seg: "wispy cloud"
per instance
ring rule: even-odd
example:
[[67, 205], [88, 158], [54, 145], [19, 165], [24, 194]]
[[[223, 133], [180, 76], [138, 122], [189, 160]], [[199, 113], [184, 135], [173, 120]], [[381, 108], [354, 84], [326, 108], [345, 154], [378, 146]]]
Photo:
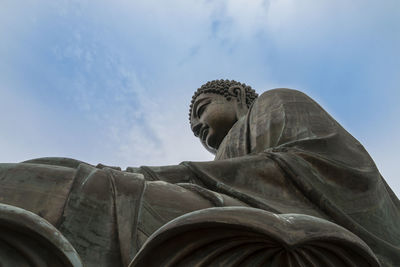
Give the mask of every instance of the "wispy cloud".
[[399, 145], [400, 128], [389, 128], [399, 123], [398, 114], [400, 59], [398, 48], [400, 44], [399, 2], [395, 0], [377, 1], [296, 1], [292, 0], [246, 1], [242, 0], [220, 1], [171, 0], [167, 1], [74, 1], [27, 0], [23, 5], [16, 1], [0, 2], [0, 94], [0, 113], [8, 115], [0, 117], [1, 128], [0, 137], [1, 161], [17, 161], [39, 156], [68, 156], [90, 162], [125, 166], [174, 164], [184, 160], [208, 160], [213, 159], [192, 135], [187, 120], [188, 105], [194, 90], [208, 80], [223, 78], [235, 79], [248, 83], [260, 92], [275, 87], [290, 87], [303, 90], [316, 99], [368, 148], [396, 192], [400, 192], [400, 185], [395, 176], [396, 165], [394, 161]]

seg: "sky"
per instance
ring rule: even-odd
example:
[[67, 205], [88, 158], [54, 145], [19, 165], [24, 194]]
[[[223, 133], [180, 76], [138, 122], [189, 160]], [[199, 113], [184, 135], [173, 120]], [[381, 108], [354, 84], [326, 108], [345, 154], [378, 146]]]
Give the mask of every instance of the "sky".
[[193, 92], [207, 81], [217, 79], [232, 79], [251, 85], [259, 94], [269, 89], [281, 87], [301, 90], [316, 100], [367, 149], [390, 186], [400, 196], [399, 156], [400, 144], [400, 0], [266, 0], [162, 0], [116, 0], [112, 1], [66, 0], [0, 0], [0, 162], [18, 162], [34, 158], [53, 156], [74, 158], [93, 164], [101, 163], [114, 166], [169, 165], [187, 161], [205, 161], [214, 159], [191, 133], [188, 118], [188, 109]]

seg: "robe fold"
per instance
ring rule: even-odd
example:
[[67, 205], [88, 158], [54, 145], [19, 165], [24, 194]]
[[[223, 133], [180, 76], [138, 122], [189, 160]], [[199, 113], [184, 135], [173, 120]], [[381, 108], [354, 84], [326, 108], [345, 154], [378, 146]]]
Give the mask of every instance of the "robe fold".
[[[99, 168], [77, 160], [62, 158], [40, 158], [17, 164], [0, 163], [0, 203], [16, 206], [37, 214], [55, 226], [73, 246], [81, 258], [85, 267], [103, 267], [128, 266], [143, 244], [151, 234], [168, 222], [184, 214], [194, 211], [213, 207], [230, 206], [245, 206], [247, 205], [231, 197], [211, 191], [197, 185], [188, 183], [176, 184], [159, 181], [145, 180], [142, 174], [137, 173], [123, 172], [110, 168]], [[179, 166], [172, 166], [173, 174], [182, 176], [182, 171], [187, 167]]]
[[279, 213], [297, 213], [311, 215], [329, 220], [346, 228], [357, 235], [368, 244], [380, 260], [383, 266], [396, 266], [400, 264], [400, 202], [381, 176], [376, 166], [364, 147], [312, 99], [298, 91], [287, 89], [274, 89], [264, 93], [256, 100], [246, 117], [236, 123], [223, 141], [213, 162], [188, 162], [184, 164], [190, 168], [207, 188], [232, 196], [251, 206]]
[[334, 119], [309, 97], [298, 91], [286, 89], [276, 89], [265, 92], [254, 102], [247, 115], [236, 123], [220, 145], [214, 161], [206, 162], [187, 162], [174, 166], [131, 168], [124, 172], [102, 166], [94, 166], [76, 160], [61, 158], [45, 158], [32, 160], [18, 164], [0, 164], [0, 202], [20, 207], [36, 213], [56, 226], [71, 243], [80, 255], [85, 266], [127, 266], [149, 236], [163, 225], [183, 214], [211, 207], [240, 206], [257, 208], [276, 213], [293, 213], [310, 215], [328, 220], [346, 228], [364, 240], [377, 256], [383, 266], [400, 266], [400, 202], [382, 178], [373, 161], [361, 144], [338, 124]]

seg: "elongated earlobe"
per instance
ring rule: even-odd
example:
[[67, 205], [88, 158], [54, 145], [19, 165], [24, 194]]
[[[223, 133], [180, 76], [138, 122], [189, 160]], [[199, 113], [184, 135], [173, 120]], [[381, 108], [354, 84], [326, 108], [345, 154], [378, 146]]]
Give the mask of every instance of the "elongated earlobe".
[[240, 85], [234, 85], [230, 87], [229, 87], [228, 91], [230, 95], [231, 95], [235, 97], [237, 101], [237, 109], [236, 114], [237, 112], [237, 118], [239, 118], [247, 114], [248, 108], [246, 102], [246, 90]]

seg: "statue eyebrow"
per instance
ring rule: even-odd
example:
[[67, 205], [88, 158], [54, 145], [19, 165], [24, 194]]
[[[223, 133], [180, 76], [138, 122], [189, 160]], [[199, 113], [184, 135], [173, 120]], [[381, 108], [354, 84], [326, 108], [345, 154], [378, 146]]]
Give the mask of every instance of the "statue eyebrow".
[[204, 102], [205, 101], [207, 101], [211, 98], [207, 97], [204, 97], [206, 98], [203, 98], [199, 100], [194, 103], [192, 111], [193, 109], [193, 114], [197, 116], [197, 109], [198, 105]]

